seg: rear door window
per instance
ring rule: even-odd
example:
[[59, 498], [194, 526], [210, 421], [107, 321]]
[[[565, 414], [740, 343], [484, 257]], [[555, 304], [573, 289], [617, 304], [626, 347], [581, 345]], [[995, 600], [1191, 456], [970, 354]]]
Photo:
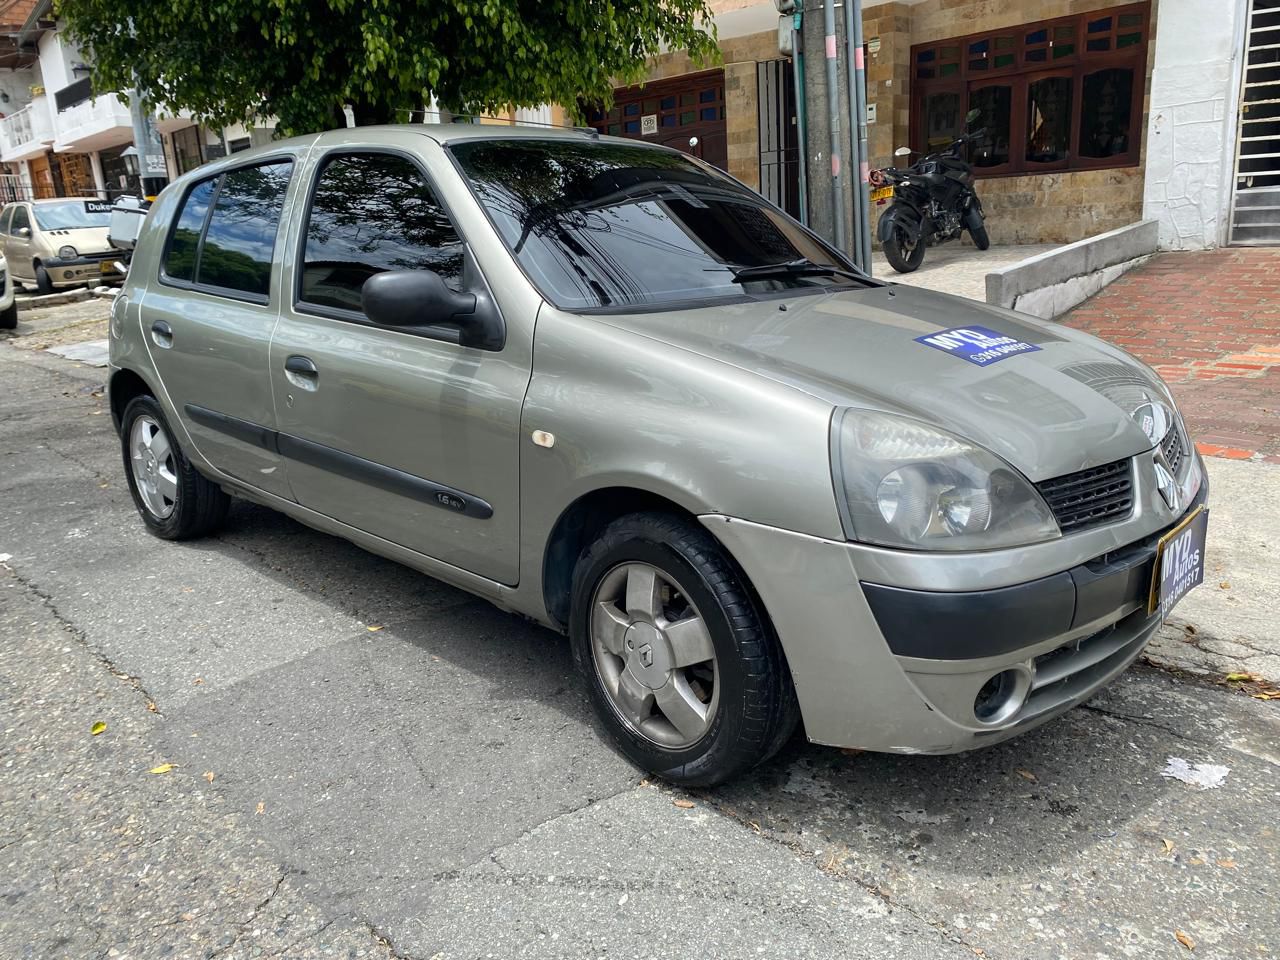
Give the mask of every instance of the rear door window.
[[318, 175], [305, 230], [305, 248], [298, 300], [306, 304], [352, 311], [361, 311], [361, 287], [370, 276], [389, 270], [434, 270], [453, 288], [460, 289], [465, 247], [420, 169], [407, 158], [392, 154], [364, 152], [331, 156]]
[[216, 287], [266, 297], [268, 293], [275, 243], [292, 164], [283, 162], [230, 171], [222, 177], [201, 249], [196, 279], [198, 285]]
[[265, 302], [268, 295], [274, 252], [284, 200], [292, 170], [292, 161], [284, 160], [237, 169], [193, 185], [172, 230], [164, 262], [164, 274], [167, 279], [185, 282], [214, 292], [241, 295]]

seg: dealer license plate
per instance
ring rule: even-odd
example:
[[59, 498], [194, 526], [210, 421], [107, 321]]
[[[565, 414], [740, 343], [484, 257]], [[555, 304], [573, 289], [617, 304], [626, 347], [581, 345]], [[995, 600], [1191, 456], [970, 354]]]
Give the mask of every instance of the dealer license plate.
[[1163, 621], [1178, 602], [1193, 588], [1204, 580], [1205, 551], [1209, 510], [1202, 505], [1175, 528], [1159, 540], [1149, 598], [1148, 614], [1154, 614], [1158, 610]]
[[891, 186], [882, 186], [872, 190], [870, 194], [870, 202], [878, 202], [883, 200], [892, 199], [895, 189]]

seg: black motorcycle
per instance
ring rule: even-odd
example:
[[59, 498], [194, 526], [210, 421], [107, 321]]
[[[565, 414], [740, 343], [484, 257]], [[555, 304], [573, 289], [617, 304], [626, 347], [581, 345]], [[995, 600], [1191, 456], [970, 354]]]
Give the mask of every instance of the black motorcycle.
[[[905, 170], [890, 167], [873, 171], [870, 178], [872, 187], [871, 199], [880, 204], [893, 200], [879, 220], [877, 234], [889, 263], [898, 273], [910, 273], [921, 265], [927, 247], [959, 238], [963, 229], [967, 229], [979, 251], [990, 246], [981, 203], [973, 187], [974, 178], [972, 168], [964, 158], [965, 148], [985, 135], [985, 128], [959, 136], [946, 150], [928, 154]], [[913, 152], [904, 147], [894, 152], [905, 157]]]

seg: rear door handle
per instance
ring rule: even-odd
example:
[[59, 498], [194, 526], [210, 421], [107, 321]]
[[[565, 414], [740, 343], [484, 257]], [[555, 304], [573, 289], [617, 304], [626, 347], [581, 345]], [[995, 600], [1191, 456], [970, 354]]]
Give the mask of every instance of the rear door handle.
[[166, 321], [158, 320], [151, 325], [151, 333], [153, 342], [158, 346], [166, 349], [172, 347], [173, 341], [173, 334], [170, 326]]
[[286, 377], [290, 382], [301, 389], [310, 390], [318, 389], [318, 370], [315, 364], [310, 358], [299, 355], [290, 355], [286, 360], [284, 366]]

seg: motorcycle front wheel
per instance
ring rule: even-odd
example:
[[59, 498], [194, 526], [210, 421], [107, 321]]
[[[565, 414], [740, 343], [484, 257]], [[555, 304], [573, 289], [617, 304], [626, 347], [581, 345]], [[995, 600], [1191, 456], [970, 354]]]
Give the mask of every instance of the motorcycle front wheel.
[[923, 262], [926, 246], [922, 238], [912, 242], [901, 229], [894, 229], [883, 244], [885, 256], [890, 265], [898, 273], [909, 273], [915, 271]]
[[970, 226], [969, 231], [976, 248], [981, 251], [989, 249], [990, 243], [988, 233], [984, 224], [975, 228]]

